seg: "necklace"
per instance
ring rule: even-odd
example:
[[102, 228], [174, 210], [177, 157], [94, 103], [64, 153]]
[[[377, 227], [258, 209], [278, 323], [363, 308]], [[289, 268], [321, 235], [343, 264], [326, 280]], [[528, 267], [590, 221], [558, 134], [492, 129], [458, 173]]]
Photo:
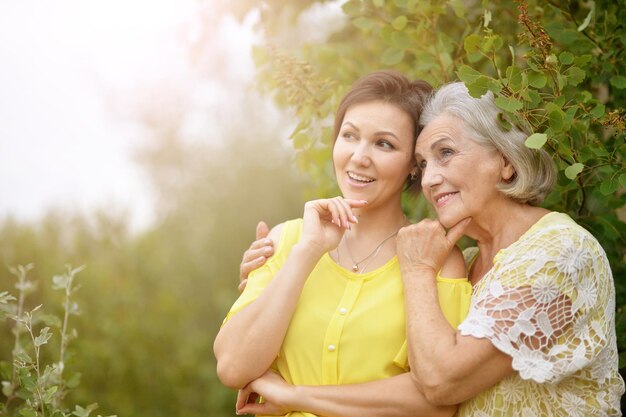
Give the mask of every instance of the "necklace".
[[[345, 241], [348, 254], [352, 263], [352, 272], [359, 272], [360, 264], [369, 259], [365, 266], [362, 268], [360, 272], [363, 273], [370, 263], [377, 255], [380, 251], [382, 247], [387, 241], [393, 237], [398, 233], [399, 229], [381, 241], [375, 249], [369, 254], [364, 258], [357, 262], [352, 255], [350, 250], [348, 241], [344, 234], [343, 239]], [[340, 262], [339, 247], [337, 247], [337, 252], [338, 262]]]

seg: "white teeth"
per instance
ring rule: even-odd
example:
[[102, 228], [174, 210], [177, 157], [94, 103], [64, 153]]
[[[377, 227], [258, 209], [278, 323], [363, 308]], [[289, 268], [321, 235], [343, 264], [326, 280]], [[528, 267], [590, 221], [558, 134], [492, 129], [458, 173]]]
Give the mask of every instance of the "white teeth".
[[375, 179], [368, 177], [359, 175], [353, 172], [349, 171], [347, 173], [350, 178], [361, 182], [371, 182], [375, 181]]
[[456, 193], [450, 193], [442, 196], [437, 199], [437, 203], [441, 202], [448, 199], [449, 198]]

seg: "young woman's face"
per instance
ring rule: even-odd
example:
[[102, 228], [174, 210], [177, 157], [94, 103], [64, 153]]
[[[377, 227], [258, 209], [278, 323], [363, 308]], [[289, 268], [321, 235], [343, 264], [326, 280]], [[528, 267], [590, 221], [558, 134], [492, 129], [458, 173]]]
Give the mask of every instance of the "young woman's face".
[[368, 207], [387, 203], [394, 199], [400, 202], [400, 196], [410, 172], [415, 171], [413, 125], [411, 117], [397, 106], [380, 101], [371, 101], [353, 105], [346, 111], [333, 151], [333, 161], [338, 184], [345, 198], [368, 200]]
[[499, 199], [505, 198], [496, 186], [503, 180], [511, 177], [513, 170], [499, 152], [486, 148], [470, 138], [462, 121], [454, 116], [443, 114], [425, 126], [417, 139], [415, 152], [418, 166], [421, 170], [422, 191], [425, 197], [435, 208], [440, 222], [446, 227], [450, 227], [469, 216], [476, 220]]

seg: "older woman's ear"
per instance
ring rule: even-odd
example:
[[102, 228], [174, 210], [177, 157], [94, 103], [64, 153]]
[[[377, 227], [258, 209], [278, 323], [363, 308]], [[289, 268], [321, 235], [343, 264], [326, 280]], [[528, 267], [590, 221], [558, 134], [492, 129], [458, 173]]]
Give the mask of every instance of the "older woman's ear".
[[512, 164], [510, 162], [506, 157], [502, 156], [503, 160], [502, 174], [502, 178], [504, 182], [509, 183], [514, 180], [516, 175], [516, 171]]

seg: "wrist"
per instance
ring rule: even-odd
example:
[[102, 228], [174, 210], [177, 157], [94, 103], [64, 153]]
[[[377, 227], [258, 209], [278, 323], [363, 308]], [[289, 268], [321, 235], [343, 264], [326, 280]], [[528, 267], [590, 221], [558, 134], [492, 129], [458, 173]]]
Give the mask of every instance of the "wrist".
[[300, 258], [304, 260], [309, 260], [317, 262], [327, 251], [323, 246], [318, 243], [311, 240], [301, 240], [293, 246], [292, 251], [293, 252], [297, 253]]

